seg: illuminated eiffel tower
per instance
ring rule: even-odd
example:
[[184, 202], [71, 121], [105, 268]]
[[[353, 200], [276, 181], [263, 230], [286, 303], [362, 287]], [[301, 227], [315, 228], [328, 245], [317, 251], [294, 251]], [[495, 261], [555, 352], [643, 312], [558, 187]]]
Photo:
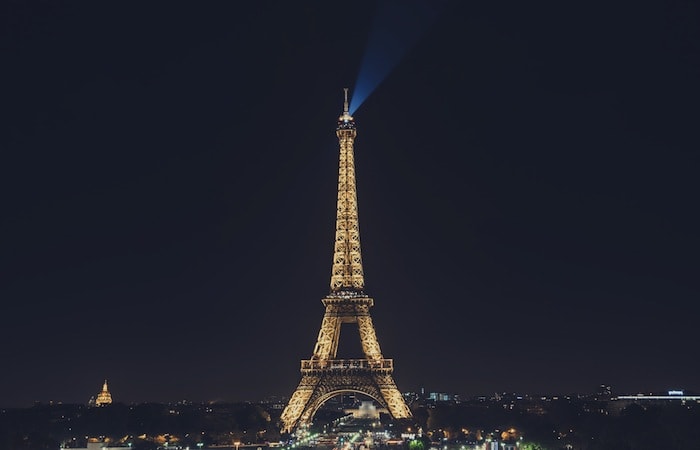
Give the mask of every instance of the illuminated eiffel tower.
[[[364, 280], [361, 256], [353, 147], [356, 134], [354, 119], [349, 113], [346, 87], [343, 114], [339, 117], [336, 132], [340, 146], [336, 230], [330, 292], [322, 301], [326, 308], [317, 340], [311, 359], [301, 361], [301, 380], [282, 414], [283, 432], [290, 432], [295, 428], [308, 426], [317, 410], [329, 399], [343, 393], [361, 393], [370, 397], [386, 408], [394, 419], [411, 418], [411, 413], [397, 388], [392, 376], [393, 360], [383, 358], [369, 311], [374, 301], [364, 293]], [[336, 359], [341, 326], [345, 323], [357, 324], [365, 359]]]

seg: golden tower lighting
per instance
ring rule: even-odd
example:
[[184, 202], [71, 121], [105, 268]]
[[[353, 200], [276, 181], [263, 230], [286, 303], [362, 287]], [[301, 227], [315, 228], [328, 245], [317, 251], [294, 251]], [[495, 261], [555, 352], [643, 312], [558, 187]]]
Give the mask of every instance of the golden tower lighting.
[[[346, 87], [343, 113], [338, 119], [336, 134], [339, 140], [339, 168], [336, 225], [330, 292], [322, 301], [325, 307], [325, 312], [311, 359], [301, 361], [301, 380], [282, 414], [283, 432], [289, 432], [298, 427], [308, 426], [317, 410], [329, 399], [341, 394], [353, 392], [367, 395], [387, 409], [394, 419], [410, 418], [411, 414], [393, 379], [393, 360], [383, 358], [369, 311], [374, 301], [364, 293], [364, 279], [361, 256], [354, 158], [354, 140], [357, 134], [354, 119], [349, 113]], [[337, 359], [337, 351], [341, 327], [343, 323], [357, 324], [363, 352], [365, 357], [361, 359]]]
[[107, 380], [105, 380], [101, 391], [98, 395], [96, 401], [95, 399], [95, 404], [99, 406], [110, 404], [112, 403], [112, 398], [108, 388]]

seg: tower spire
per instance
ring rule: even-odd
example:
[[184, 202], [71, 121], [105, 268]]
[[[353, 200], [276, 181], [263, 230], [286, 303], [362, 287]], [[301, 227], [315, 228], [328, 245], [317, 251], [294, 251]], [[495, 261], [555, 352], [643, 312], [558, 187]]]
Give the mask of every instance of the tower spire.
[[349, 113], [348, 94], [348, 87], [344, 88], [344, 113]]
[[353, 117], [349, 114], [348, 105], [348, 88], [344, 88], [344, 105], [343, 114], [339, 117], [336, 132], [340, 145], [338, 191], [337, 202], [336, 229], [331, 280], [330, 285], [332, 293], [347, 290], [362, 291], [364, 287], [364, 280], [360, 244], [354, 156], [354, 140], [357, 134]]

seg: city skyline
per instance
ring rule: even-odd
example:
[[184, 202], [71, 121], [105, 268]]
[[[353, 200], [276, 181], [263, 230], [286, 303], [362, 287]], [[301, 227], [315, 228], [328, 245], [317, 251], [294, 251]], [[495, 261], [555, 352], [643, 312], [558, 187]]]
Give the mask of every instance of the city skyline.
[[[672, 400], [697, 402], [700, 397], [700, 393], [691, 390], [677, 389], [656, 389], [644, 392], [619, 392], [612, 386], [603, 384], [585, 392], [508, 392], [504, 391], [472, 395], [465, 395], [459, 392], [447, 392], [436, 387], [421, 386], [415, 391], [406, 390], [402, 392], [402, 396], [412, 404], [415, 400], [422, 404], [426, 402], [467, 402], [477, 400], [499, 400], [505, 398], [537, 400], [566, 399], [589, 399], [594, 398], [607, 401], [612, 400]], [[130, 404], [151, 403], [151, 401], [140, 401], [124, 402], [119, 399], [113, 400], [111, 393], [107, 386], [109, 380], [104, 380], [101, 390], [93, 389], [93, 393], [87, 401], [64, 402], [60, 399], [36, 399], [33, 405], [14, 406], [19, 408], [38, 405], [54, 405], [67, 404], [86, 405], [90, 407], [108, 406], [113, 403], [123, 403]], [[224, 404], [244, 403], [276, 405], [278, 409], [287, 404], [292, 395], [282, 396], [271, 395], [261, 398], [221, 399], [214, 401], [210, 400], [178, 398], [167, 401], [152, 402], [166, 404], [207, 404], [220, 403]], [[364, 393], [358, 391], [348, 395], [359, 401], [368, 401], [377, 402]], [[128, 386], [123, 390], [128, 392]]]
[[[331, 274], [338, 156], [335, 129], [343, 86], [353, 88], [372, 27], [376, 2], [360, 2], [340, 11], [337, 5], [294, 5], [273, 1], [198, 5], [10, 5], [2, 141], [3, 200], [0, 296], [8, 306], [0, 332], [5, 369], [0, 375], [0, 406], [29, 406], [36, 400], [83, 404], [105, 378], [116, 402], [241, 400], [290, 395], [298, 381], [299, 360], [310, 356]], [[395, 380], [402, 391], [416, 391], [421, 385], [465, 395], [487, 395], [494, 392], [566, 393], [591, 391], [603, 382], [627, 393], [669, 389], [698, 390], [694, 318], [698, 316], [697, 254], [700, 244], [697, 193], [700, 40], [695, 7], [643, 2], [630, 9], [620, 5], [470, 4], [445, 1], [435, 22], [355, 112], [357, 189], [367, 294], [376, 300], [372, 314], [383, 351], [396, 361]], [[352, 333], [338, 351], [354, 354]]]

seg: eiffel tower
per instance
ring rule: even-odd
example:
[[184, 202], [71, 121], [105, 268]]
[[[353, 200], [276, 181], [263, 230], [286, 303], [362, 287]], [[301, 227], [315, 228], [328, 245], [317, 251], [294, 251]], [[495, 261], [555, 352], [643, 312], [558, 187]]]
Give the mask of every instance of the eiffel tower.
[[[411, 418], [411, 413], [397, 388], [392, 376], [393, 360], [383, 358], [369, 311], [374, 301], [364, 293], [364, 278], [361, 257], [353, 146], [356, 135], [356, 126], [348, 108], [348, 91], [346, 87], [343, 114], [339, 117], [336, 131], [340, 148], [336, 228], [330, 292], [322, 301], [326, 309], [311, 360], [301, 360], [301, 380], [281, 416], [284, 432], [290, 432], [296, 428], [310, 425], [314, 414], [327, 400], [340, 394], [353, 392], [365, 394], [387, 409], [394, 419]], [[342, 323], [357, 324], [363, 352], [365, 359], [337, 359], [337, 350]]]

